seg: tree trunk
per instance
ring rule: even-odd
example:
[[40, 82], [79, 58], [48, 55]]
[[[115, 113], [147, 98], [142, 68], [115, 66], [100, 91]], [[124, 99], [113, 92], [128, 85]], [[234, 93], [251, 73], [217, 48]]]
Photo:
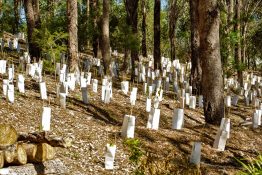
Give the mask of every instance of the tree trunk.
[[[138, 21], [138, 15], [137, 11], [138, 5], [138, 0], [126, 0], [125, 3], [127, 14], [127, 23], [132, 29], [132, 34], [137, 37], [138, 33], [137, 25]], [[131, 61], [132, 67], [131, 80], [134, 80], [135, 76], [135, 60], [138, 60], [138, 51], [135, 49], [131, 49]]]
[[70, 72], [72, 72], [74, 73], [79, 71], [78, 64], [78, 40], [77, 31], [78, 33], [77, 26], [78, 14], [77, 5], [77, 0], [67, 0], [67, 7], [68, 25], [68, 31], [69, 35], [68, 46], [69, 67]]
[[242, 50], [242, 55], [241, 53], [242, 57], [241, 60], [243, 64], [247, 65], [246, 64], [246, 51], [247, 45], [246, 40], [247, 28], [247, 24], [248, 25], [245, 21], [242, 27], [242, 39], [243, 37], [242, 45], [243, 49]]
[[[234, 12], [234, 0], [228, 0], [228, 2], [227, 7], [228, 5], [227, 12], [228, 16], [227, 17], [227, 27], [226, 34], [229, 35], [232, 31], [233, 33], [233, 28]], [[223, 60], [223, 64], [226, 66], [227, 66], [229, 59], [230, 61], [232, 57], [233, 59], [233, 56], [234, 50], [230, 41], [227, 44], [227, 55], [226, 60]]]
[[[40, 56], [40, 49], [37, 45], [33, 40], [33, 32], [36, 27], [39, 27], [40, 21], [39, 14], [39, 10], [35, 12], [34, 13], [34, 9], [36, 10], [40, 8], [35, 6], [39, 5], [39, 3], [35, 2], [37, 3], [33, 3], [33, 0], [24, 0], [25, 11], [26, 15], [27, 25], [27, 35], [29, 46], [29, 51], [32, 58], [36, 58], [38, 60]], [[39, 15], [36, 15], [37, 14]]]
[[99, 3], [98, 5], [99, 1], [97, 0], [91, 0], [91, 18], [94, 20], [92, 21], [93, 27], [93, 36], [92, 40], [93, 52], [95, 58], [97, 58], [98, 54], [99, 44], [99, 40], [98, 27], [98, 23], [97, 25], [98, 21], [97, 19], [98, 17], [98, 11]]
[[235, 2], [237, 3], [235, 4], [236, 10], [236, 16], [235, 21], [236, 19], [235, 27], [235, 31], [237, 34], [237, 38], [238, 40], [235, 46], [235, 62], [237, 70], [238, 80], [238, 81], [242, 87], [243, 85], [243, 79], [241, 64], [241, 41], [240, 22], [241, 6], [241, 0], [236, 0]]
[[90, 12], [90, 0], [86, 0], [86, 10], [87, 16], [87, 20], [89, 20]]
[[110, 1], [107, 0], [103, 0], [103, 11], [102, 28], [102, 54], [104, 67], [104, 71], [105, 75], [109, 75], [110, 66], [109, 68], [111, 62], [110, 53], [110, 47], [109, 30], [109, 21], [110, 5]]
[[41, 24], [40, 17], [40, 9], [39, 0], [33, 0], [33, 8], [35, 20], [35, 26], [38, 30], [40, 27], [40, 22]]
[[[90, 19], [90, 0], [86, 0], [86, 13], [87, 17], [86, 26], [86, 30], [88, 30], [89, 23]], [[89, 49], [89, 38], [87, 38], [86, 45], [87, 43], [86, 48]]]
[[128, 50], [125, 46], [124, 51], [124, 58], [123, 62], [122, 71], [124, 71], [126, 73], [128, 66], [128, 53], [129, 55]]
[[154, 69], [161, 68], [161, 60], [160, 43], [160, 15], [161, 5], [161, 1], [159, 0], [155, 0], [154, 11], [154, 55]]
[[191, 30], [191, 65], [192, 63], [191, 72], [191, 76], [190, 78], [193, 91], [196, 94], [201, 94], [201, 82], [202, 76], [201, 61], [199, 57], [200, 38], [198, 28], [199, 21], [198, 6], [199, 0], [190, 0], [190, 10]]
[[218, 0], [199, 0], [198, 13], [199, 11], [199, 23], [200, 45], [200, 56], [202, 67], [202, 89], [204, 101], [204, 110], [205, 120], [207, 123], [220, 125], [219, 124], [224, 115], [224, 110], [223, 87], [222, 69], [220, 51], [219, 35], [220, 13], [219, 9]]
[[15, 28], [14, 33], [18, 33], [19, 29], [18, 30], [19, 26], [19, 0], [14, 0], [14, 10], [15, 24]]
[[3, 7], [2, 3], [3, 5], [2, 0], [0, 0], [0, 15], [2, 11], [2, 5]]
[[146, 14], [147, 12], [146, 7], [146, 3], [145, 1], [147, 0], [142, 0], [141, 4], [142, 18], [142, 53], [143, 57], [147, 57], [147, 51], [146, 36]]
[[177, 0], [172, 0], [171, 2], [170, 0], [170, 4], [169, 7], [170, 5], [169, 16], [169, 36], [170, 48], [170, 52], [171, 60], [175, 60], [176, 51], [175, 46], [175, 33], [176, 25], [178, 17]]

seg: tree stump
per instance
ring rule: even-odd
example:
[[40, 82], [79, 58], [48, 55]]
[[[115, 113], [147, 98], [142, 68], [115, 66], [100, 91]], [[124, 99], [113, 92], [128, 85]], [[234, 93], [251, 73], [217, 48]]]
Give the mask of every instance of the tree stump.
[[15, 128], [8, 124], [0, 124], [0, 150], [5, 149], [7, 147], [12, 145], [16, 143], [18, 136], [16, 131]]

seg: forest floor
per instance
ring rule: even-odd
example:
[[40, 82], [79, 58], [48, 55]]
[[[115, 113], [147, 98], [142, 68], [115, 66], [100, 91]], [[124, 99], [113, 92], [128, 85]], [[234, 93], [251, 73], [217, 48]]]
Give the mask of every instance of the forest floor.
[[[130, 114], [131, 109], [128, 95], [123, 94], [120, 89], [120, 80], [113, 81], [113, 98], [109, 104], [104, 104], [101, 100], [101, 80], [99, 79], [98, 93], [93, 93], [89, 85], [89, 104], [85, 105], [82, 101], [81, 92], [78, 86], [67, 98], [67, 109], [60, 108], [58, 99], [56, 97], [56, 83], [54, 77], [47, 74], [45, 78], [50, 102], [40, 100], [40, 93], [39, 84], [27, 76], [25, 83], [26, 94], [22, 94], [15, 91], [15, 104], [8, 103], [6, 99], [1, 96], [0, 107], [0, 122], [12, 124], [16, 128], [18, 132], [31, 132], [38, 131], [41, 118], [42, 106], [50, 106], [52, 110], [51, 129], [52, 133], [58, 136], [69, 137], [73, 139], [73, 145], [69, 148], [57, 148], [57, 157], [61, 159], [69, 169], [71, 175], [126, 174], [132, 174], [137, 167], [128, 159], [131, 153], [129, 147], [125, 145], [125, 139], [121, 138], [120, 133], [122, 123], [124, 115]], [[230, 109], [229, 116], [231, 120], [231, 126], [230, 137], [227, 141], [226, 147], [224, 152], [219, 152], [212, 148], [214, 140], [218, 127], [204, 123], [203, 109], [198, 108], [194, 110], [185, 107], [185, 121], [183, 130], [171, 130], [173, 109], [178, 106], [178, 102], [174, 102], [172, 93], [165, 94], [160, 106], [161, 112], [159, 130], [154, 130], [146, 129], [148, 114], [145, 110], [145, 103], [146, 97], [142, 93], [142, 86], [140, 83], [136, 104], [132, 111], [132, 115], [136, 116], [136, 120], [135, 137], [141, 141], [141, 150], [144, 155], [141, 159], [140, 168], [144, 170], [146, 174], [204, 174], [208, 175], [215, 174], [234, 174], [242, 168], [236, 159], [249, 158], [254, 158], [262, 152], [262, 128], [252, 129], [251, 125], [241, 127], [240, 123], [251, 117], [255, 108], [245, 106], [243, 99], [239, 99], [239, 105]], [[104, 164], [105, 144], [116, 142], [117, 148], [115, 160], [115, 167], [113, 171], [104, 170]], [[189, 165], [188, 161], [193, 145], [197, 141], [202, 143], [201, 166], [197, 168]], [[0, 87], [2, 87], [2, 78], [0, 81]], [[0, 94], [2, 94], [2, 88], [0, 88]]]

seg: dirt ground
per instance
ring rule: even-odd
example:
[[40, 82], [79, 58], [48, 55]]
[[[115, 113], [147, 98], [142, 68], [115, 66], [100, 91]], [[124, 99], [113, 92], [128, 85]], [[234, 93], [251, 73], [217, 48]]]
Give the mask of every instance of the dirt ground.
[[[132, 174], [136, 167], [129, 161], [130, 151], [120, 136], [120, 131], [124, 115], [130, 114], [131, 109], [129, 101], [129, 95], [124, 95], [120, 89], [120, 80], [114, 80], [113, 85], [113, 100], [108, 104], [104, 104], [101, 100], [101, 79], [99, 78], [99, 84], [98, 93], [93, 93], [89, 85], [89, 104], [85, 105], [82, 101], [81, 92], [78, 86], [74, 92], [70, 92], [67, 101], [67, 108], [63, 109], [59, 107], [59, 103], [56, 97], [56, 83], [53, 76], [45, 76], [50, 103], [40, 99], [40, 93], [39, 84], [27, 76], [25, 83], [26, 94], [15, 92], [15, 103], [11, 104], [1, 95], [0, 104], [0, 123], [7, 123], [11, 124], [16, 128], [18, 132], [31, 132], [38, 131], [41, 117], [42, 106], [50, 106], [52, 110], [51, 129], [52, 133], [59, 136], [69, 137], [73, 139], [73, 143], [72, 147], [65, 149], [57, 148], [57, 157], [61, 159], [68, 168], [71, 175], [78, 175], [119, 174]], [[250, 126], [242, 126], [239, 124], [246, 119], [251, 117], [254, 110], [252, 106], [246, 107], [241, 99], [239, 105], [230, 109], [229, 116], [231, 120], [231, 132], [224, 152], [215, 151], [212, 147], [218, 127], [205, 124], [203, 114], [203, 110], [198, 108], [194, 110], [185, 108], [185, 124], [182, 130], [171, 130], [173, 109], [179, 104], [173, 100], [173, 95], [171, 92], [165, 95], [160, 107], [161, 111], [159, 130], [154, 130], [146, 129], [148, 114], [145, 110], [145, 102], [146, 98], [142, 91], [142, 85], [139, 85], [137, 101], [132, 113], [136, 118], [135, 137], [142, 141], [141, 149], [144, 154], [141, 164], [147, 174], [204, 174], [208, 175], [215, 174], [234, 174], [242, 168], [236, 160], [249, 157], [256, 157], [262, 150], [262, 128], [254, 129]], [[110, 142], [116, 142], [117, 147], [114, 171], [109, 171], [104, 169], [104, 161], [105, 145]], [[197, 141], [202, 142], [202, 148], [201, 163], [198, 169], [189, 165], [188, 161], [193, 145]], [[0, 85], [2, 87], [2, 77]], [[0, 94], [3, 92], [1, 87]]]

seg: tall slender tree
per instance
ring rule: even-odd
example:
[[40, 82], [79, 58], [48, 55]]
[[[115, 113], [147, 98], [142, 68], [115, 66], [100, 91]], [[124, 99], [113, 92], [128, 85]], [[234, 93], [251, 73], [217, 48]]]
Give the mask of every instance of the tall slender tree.
[[97, 59], [99, 46], [99, 41], [98, 24], [98, 14], [99, 0], [91, 0], [90, 3], [91, 6], [90, 11], [90, 18], [92, 18], [93, 37], [92, 38], [93, 53], [94, 57], [96, 57]]
[[[225, 8], [226, 6], [227, 17], [225, 21], [225, 27], [226, 25], [224, 32], [225, 36], [229, 38], [231, 34], [232, 33], [234, 28], [233, 29], [234, 11], [234, 0], [229, 0], [225, 2], [224, 3]], [[234, 47], [231, 46], [233, 45], [232, 42], [234, 40], [231, 40], [227, 42], [225, 47], [226, 47], [225, 53], [227, 55], [222, 57], [223, 66], [224, 64], [223, 68], [226, 69], [228, 64], [228, 61], [232, 59], [230, 58], [233, 58], [234, 51]]]
[[175, 38], [177, 23], [179, 16], [182, 10], [184, 5], [185, 5], [185, 2], [182, 2], [178, 0], [170, 0], [169, 3], [169, 32], [170, 50], [171, 60], [174, 60], [176, 57], [176, 40]]
[[154, 59], [154, 69], [159, 68], [161, 68], [161, 59], [160, 42], [160, 16], [161, 4], [161, 0], [155, 0], [154, 9], [154, 53], [153, 51]]
[[199, 0], [190, 0], [190, 9], [191, 33], [191, 63], [192, 65], [191, 70], [191, 74], [190, 81], [194, 92], [198, 94], [202, 93], [201, 92], [201, 81], [202, 75], [201, 62], [199, 56], [200, 39], [199, 32], [198, 28], [199, 20], [198, 6]]
[[213, 124], [219, 124], [221, 120], [224, 116], [224, 106], [223, 89], [222, 66], [221, 61], [220, 50], [219, 31], [220, 19], [219, 0], [199, 0], [199, 4], [198, 8], [199, 12], [199, 23], [200, 45], [200, 56], [202, 63], [202, 83], [204, 102], [204, 108], [205, 122]]
[[[86, 8], [86, 29], [88, 30], [90, 18], [90, 0], [86, 0], [85, 2]], [[88, 37], [86, 40], [86, 47], [88, 50], [89, 46], [89, 41], [90, 41]]]
[[146, 0], [141, 0], [141, 4], [142, 20], [142, 53], [143, 57], [147, 57], [147, 51], [146, 36], [146, 23], [147, 11], [146, 4]]
[[21, 0], [14, 0], [14, 10], [15, 24], [15, 28], [14, 32], [17, 33], [18, 31], [20, 21], [19, 18], [20, 20], [19, 15], [19, 1]]
[[[138, 6], [138, 0], [125, 0], [125, 4], [127, 15], [127, 25], [131, 27], [132, 29], [132, 34], [135, 36], [139, 35], [138, 34], [137, 24], [138, 22], [138, 14], [137, 10]], [[131, 60], [132, 68], [131, 79], [133, 80], [135, 77], [135, 60], [138, 60], [138, 51], [135, 49], [131, 49]]]
[[241, 50], [241, 33], [240, 29], [241, 27], [240, 23], [241, 25], [240, 19], [241, 21], [241, 0], [235, 0], [235, 13], [236, 11], [235, 18], [235, 27], [234, 29], [237, 34], [237, 41], [235, 47], [235, 63], [237, 68], [238, 82], [239, 82], [242, 87], [243, 85], [243, 76], [241, 68], [242, 63]]
[[74, 73], [78, 71], [79, 71], [78, 62], [78, 38], [77, 33], [78, 13], [77, 4], [77, 0], [67, 0], [67, 8], [68, 26], [68, 32], [69, 36], [68, 43], [68, 50], [69, 66], [69, 70]]
[[[251, 0], [249, 1], [243, 1], [242, 4], [241, 12], [242, 15], [241, 20], [242, 18], [241, 25], [241, 34], [242, 42], [241, 57], [242, 62], [246, 65], [248, 60], [247, 59], [247, 33], [249, 29], [249, 24], [252, 18], [252, 17], [257, 11], [261, 11], [261, 9], [258, 9], [262, 7], [262, 0]], [[234, 0], [230, 0], [232, 1]]]
[[39, 4], [39, 0], [24, 0], [24, 4], [26, 16], [27, 24], [27, 35], [29, 46], [29, 50], [31, 57], [35, 58], [38, 60], [40, 56], [40, 49], [37, 45], [33, 40], [33, 32], [35, 28], [39, 28], [40, 26], [40, 17]]
[[111, 62], [110, 51], [110, 47], [109, 30], [109, 23], [110, 5], [110, 1], [107, 0], [103, 0], [103, 9], [102, 26], [102, 54], [104, 67], [104, 71], [106, 75], [109, 75], [109, 67]]
[[2, 11], [2, 4], [3, 6], [2, 0], [0, 0], [0, 14]]

